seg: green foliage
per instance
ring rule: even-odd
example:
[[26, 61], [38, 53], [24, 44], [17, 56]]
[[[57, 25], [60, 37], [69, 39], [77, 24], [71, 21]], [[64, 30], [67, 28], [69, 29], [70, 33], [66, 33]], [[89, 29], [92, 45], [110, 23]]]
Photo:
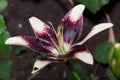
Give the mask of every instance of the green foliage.
[[73, 72], [69, 72], [67, 76], [67, 80], [76, 80], [75, 76], [71, 73]]
[[9, 57], [10, 54], [9, 54], [11, 51], [11, 47], [7, 45], [5, 45], [5, 41], [9, 36], [10, 38], [10, 35], [6, 28], [5, 22], [4, 21], [3, 16], [0, 15], [0, 57]]
[[70, 72], [69, 73], [67, 77], [67, 80], [82, 80], [78, 74], [74, 71], [72, 71]]
[[73, 68], [72, 67], [72, 72], [69, 73], [67, 77], [67, 80], [76, 80], [77, 77], [77, 80], [89, 80], [89, 79], [88, 75], [87, 75], [85, 70], [84, 70], [80, 64], [75, 64]]
[[46, 54], [42, 54], [38, 53], [37, 56], [30, 61], [30, 65], [32, 65], [33, 67], [34, 62], [38, 59], [43, 58], [47, 58], [47, 55]]
[[0, 0], [0, 12], [1, 12], [6, 8], [8, 3], [7, 0]]
[[107, 69], [106, 73], [109, 79], [110, 80], [117, 80], [110, 68], [107, 68]]
[[16, 56], [20, 54], [22, 52], [26, 50], [28, 48], [21, 46], [20, 46], [16, 48], [15, 53]]
[[109, 3], [109, 0], [78, 0], [76, 1], [87, 6], [85, 7], [91, 12], [95, 14], [96, 12], [97, 14], [97, 10], [98, 12], [104, 4], [105, 5]]
[[75, 64], [74, 66], [74, 70], [81, 78], [81, 80], [89, 80], [89, 79], [88, 75], [87, 75], [85, 70], [84, 70], [80, 64]]
[[[12, 62], [9, 58], [10, 54], [9, 54], [11, 51], [11, 47], [7, 45], [5, 45], [5, 41], [9, 36], [10, 38], [10, 35], [8, 31], [7, 30], [4, 20], [2, 15], [0, 15], [0, 57], [5, 58], [6, 58], [4, 61], [0, 62], [0, 80], [10, 80], [10, 72], [12, 64]], [[1, 6], [3, 6], [3, 4], [2, 3], [5, 3], [3, 2], [1, 3], [1, 1], [2, 1], [4, 0], [1, 0], [0, 2], [0, 12], [1, 10]]]
[[10, 72], [12, 64], [12, 61], [10, 60], [5, 60], [1, 62], [0, 65], [0, 80], [10, 80]]
[[94, 56], [95, 60], [104, 64], [108, 63], [108, 57], [110, 52], [111, 46], [112, 48], [112, 43], [106, 42], [101, 43], [98, 47], [97, 47], [95, 52], [93, 56]]
[[116, 43], [115, 45], [114, 43], [113, 49], [112, 47], [111, 52], [109, 56], [109, 64], [113, 72], [119, 80], [120, 80], [120, 43]]
[[117, 40], [117, 42], [119, 42], [120, 44], [120, 35]]

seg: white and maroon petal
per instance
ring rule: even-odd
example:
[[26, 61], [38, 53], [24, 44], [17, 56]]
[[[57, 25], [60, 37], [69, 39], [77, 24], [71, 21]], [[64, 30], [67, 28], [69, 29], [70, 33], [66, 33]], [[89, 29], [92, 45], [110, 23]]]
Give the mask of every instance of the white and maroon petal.
[[81, 5], [78, 5], [73, 8], [64, 16], [59, 25], [59, 27], [63, 27], [63, 37], [64, 41], [70, 44], [71, 44], [79, 39], [82, 31], [83, 25], [83, 16], [82, 15], [85, 8], [85, 6], [80, 4]]
[[84, 63], [91, 64], [92, 65], [94, 61], [93, 60], [92, 54], [90, 52], [87, 48], [87, 47], [76, 45], [78, 46], [75, 46], [73, 47], [68, 55], [72, 57], [80, 60], [84, 62]]
[[33, 67], [33, 71], [31, 73], [33, 74], [37, 72], [46, 66], [50, 64], [55, 62], [59, 62], [60, 61], [56, 59], [51, 57], [51, 58], [44, 59], [40, 59], [36, 60]]
[[29, 21], [32, 27], [36, 37], [39, 38], [41, 38], [50, 42], [52, 42], [50, 38], [52, 38], [57, 45], [58, 43], [57, 38], [54, 31], [51, 29], [53, 28], [51, 28], [46, 24], [39, 19], [35, 17], [31, 17], [30, 19], [29, 17]]
[[34, 50], [38, 52], [40, 52], [50, 55], [58, 56], [59, 54], [56, 49], [52, 44], [45, 40], [37, 38], [25, 36], [18, 36], [16, 37], [12, 37], [7, 39], [5, 43], [5, 44], [12, 45], [18, 45], [25, 46]]
[[37, 72], [49, 64], [52, 63], [51, 61], [47, 60], [36, 60], [34, 64], [33, 69], [31, 73], [33, 74]]
[[12, 37], [8, 38], [5, 42], [5, 44], [10, 45], [17, 45], [26, 46], [27, 44], [27, 43], [24, 39], [23, 40], [21, 36], [16, 36], [18, 37]]
[[76, 45], [81, 45], [87, 41], [89, 39], [100, 32], [107, 29], [114, 26], [113, 25], [112, 23], [102, 23], [100, 24], [99, 24], [93, 27], [92, 29], [86, 37]]
[[84, 62], [84, 63], [91, 64], [92, 66], [93, 62], [93, 58], [92, 55], [89, 51], [85, 50], [87, 51], [81, 51], [77, 52], [74, 56], [74, 58], [78, 59]]

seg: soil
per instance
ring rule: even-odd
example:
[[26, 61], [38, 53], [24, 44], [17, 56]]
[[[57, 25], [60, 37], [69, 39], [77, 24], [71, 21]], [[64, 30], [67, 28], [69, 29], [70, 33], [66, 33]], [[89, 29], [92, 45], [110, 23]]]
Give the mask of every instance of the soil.
[[[8, 0], [8, 6], [4, 12], [2, 13], [5, 18], [8, 29], [9, 33], [10, 31], [11, 36], [25, 35], [30, 36], [34, 36], [33, 32], [28, 20], [31, 16], [35, 16], [39, 18], [45, 22], [46, 23], [48, 23], [48, 21], [51, 21], [54, 25], [56, 28], [59, 21], [66, 13], [69, 9], [73, 7], [68, 1], [69, 0]], [[35, 57], [36, 55], [36, 53], [29, 49], [26, 50], [28, 51], [23, 52], [18, 56], [13, 56], [14, 50], [13, 51], [11, 59], [12, 59], [14, 63], [12, 67], [11, 74], [11, 80], [28, 80], [28, 79], [31, 75], [32, 68], [29, 63], [31, 59]], [[52, 64], [47, 66], [39, 72], [40, 73], [30, 80], [66, 80], [64, 77], [67, 72], [68, 72], [68, 68], [63, 63], [59, 63], [59, 64], [54, 63]], [[120, 0], [111, 0], [109, 5], [105, 6], [105, 7], [110, 15], [111, 19], [114, 24], [114, 29], [115, 35], [117, 38], [120, 33]], [[90, 30], [94, 25], [102, 22], [106, 22], [104, 15], [101, 10], [98, 14], [94, 15], [89, 12], [90, 11], [85, 10], [84, 15], [84, 29], [82, 35], [83, 36], [85, 36]], [[100, 33], [89, 40], [84, 44], [88, 46], [88, 47], [92, 54], [95, 50], [98, 45], [102, 42], [108, 39], [108, 30], [107, 30]], [[88, 74], [93, 73], [97, 63], [96, 63], [92, 66], [85, 64], [84, 65], [81, 61], [73, 60], [72, 59], [71, 64], [76, 63], [81, 63], [86, 70], [87, 68]], [[99, 68], [97, 72], [97, 76], [101, 76], [105, 75], [105, 67], [99, 66]], [[102, 79], [100, 80], [109, 80], [106, 78]], [[13, 49], [16, 48], [16, 46], [14, 46]]]

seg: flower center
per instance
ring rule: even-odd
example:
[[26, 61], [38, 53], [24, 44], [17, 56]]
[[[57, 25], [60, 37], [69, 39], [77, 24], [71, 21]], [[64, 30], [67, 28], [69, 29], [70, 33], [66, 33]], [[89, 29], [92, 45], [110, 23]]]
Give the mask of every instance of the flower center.
[[58, 52], [62, 55], [68, 54], [67, 53], [67, 52], [64, 47], [65, 46], [62, 46], [58, 48]]
[[58, 45], [56, 44], [52, 38], [53, 37], [50, 37], [53, 42], [55, 45], [59, 54], [62, 55], [68, 54], [67, 53], [69, 50], [70, 46], [66, 44], [65, 43], [63, 39], [63, 28], [62, 24], [58, 26], [57, 31], [56, 33], [56, 30], [54, 28], [52, 23], [50, 21], [49, 25], [50, 24], [55, 34], [58, 41]]

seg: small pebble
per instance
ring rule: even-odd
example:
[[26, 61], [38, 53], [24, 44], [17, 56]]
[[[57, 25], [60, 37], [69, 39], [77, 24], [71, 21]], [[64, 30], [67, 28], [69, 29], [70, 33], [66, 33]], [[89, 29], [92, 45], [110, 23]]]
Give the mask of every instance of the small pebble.
[[19, 29], [20, 28], [23, 28], [23, 25], [22, 24], [18, 24]]

